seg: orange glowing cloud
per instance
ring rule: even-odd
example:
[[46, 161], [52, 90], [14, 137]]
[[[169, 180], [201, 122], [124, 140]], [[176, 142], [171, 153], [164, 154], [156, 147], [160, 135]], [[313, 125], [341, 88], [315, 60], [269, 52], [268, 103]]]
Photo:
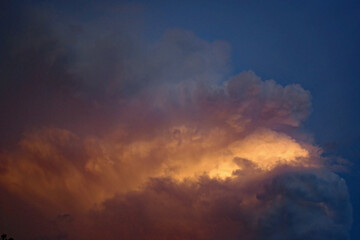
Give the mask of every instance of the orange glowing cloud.
[[[37, 80], [38, 72], [29, 72], [29, 78], [35, 82], [24, 90], [30, 100], [15, 108], [27, 113], [30, 128], [25, 128], [16, 146], [3, 148], [0, 157], [0, 191], [3, 195], [0, 206], [8, 206], [3, 213], [9, 223], [1, 225], [8, 232], [19, 230], [18, 238], [73, 239], [172, 239], [216, 240], [223, 239], [288, 239], [296, 231], [296, 239], [312, 239], [310, 235], [319, 228], [326, 235], [346, 236], [351, 222], [351, 208], [345, 182], [321, 164], [321, 149], [300, 139], [295, 130], [308, 115], [311, 104], [310, 93], [297, 84], [282, 86], [271, 80], [263, 80], [251, 71], [245, 71], [225, 81], [229, 49], [227, 43], [203, 41], [190, 33], [177, 30], [167, 32], [161, 41], [151, 46], [139, 47], [131, 41], [114, 42], [111, 46], [120, 46], [119, 57], [110, 70], [100, 60], [105, 47], [99, 43], [116, 41], [112, 38], [94, 43], [86, 40], [75, 52], [77, 61], [68, 67], [40, 65], [50, 72], [57, 67], [59, 72], [66, 70], [57, 81], [50, 81], [46, 78]], [[50, 88], [50, 99], [37, 88], [39, 81], [45, 89]], [[290, 230], [274, 231], [295, 221]], [[326, 223], [323, 227], [316, 224], [319, 219]], [[16, 217], [23, 216], [24, 222]]]
[[[75, 211], [86, 211], [117, 194], [139, 189], [150, 179], [156, 177], [168, 177], [181, 181], [188, 179], [196, 179], [204, 174], [214, 178], [224, 179], [236, 176], [235, 172], [244, 170], [244, 162], [265, 173], [283, 165], [308, 167], [317, 165], [310, 161], [310, 155], [306, 147], [284, 133], [271, 130], [269, 123], [274, 124], [285, 124], [282, 118], [288, 118], [293, 116], [283, 113], [277, 117], [279, 107], [273, 106], [275, 102], [288, 100], [284, 97], [289, 91], [290, 87], [283, 88], [272, 83], [263, 82], [251, 72], [247, 72], [215, 88], [205, 88], [192, 82], [166, 86], [161, 86], [157, 89], [153, 89], [152, 95], [145, 94], [135, 102], [131, 99], [121, 107], [129, 116], [124, 115], [123, 122], [115, 127], [113, 133], [99, 137], [80, 137], [70, 131], [49, 128], [26, 134], [21, 142], [19, 151], [12, 153], [4, 153], [3, 157], [7, 160], [6, 171], [0, 175], [0, 182], [6, 189], [34, 202], [42, 208], [52, 208]], [[265, 112], [269, 122], [262, 124], [263, 119], [255, 118], [247, 108], [253, 105], [261, 108], [260, 112]], [[162, 123], [152, 120], [154, 107], [161, 110], [166, 118]], [[143, 122], [133, 121], [131, 115], [144, 113], [148, 112]], [[151, 105], [147, 102], [157, 101], [161, 97], [169, 99], [160, 104]], [[232, 96], [235, 87], [242, 87], [242, 93]], [[303, 94], [307, 95], [307, 91], [296, 90], [296, 94]], [[196, 118], [191, 113], [195, 110], [199, 111]], [[283, 112], [287, 112], [288, 104], [284, 104]], [[183, 112], [181, 115], [171, 114], [175, 111]], [[269, 108], [268, 97], [273, 103]], [[225, 109], [218, 108], [220, 102]], [[264, 97], [261, 93], [269, 91]], [[187, 101], [191, 102], [189, 109]], [[173, 95], [168, 95], [170, 90]], [[273, 91], [274, 86], [277, 90]], [[235, 120], [234, 115], [238, 116]]]

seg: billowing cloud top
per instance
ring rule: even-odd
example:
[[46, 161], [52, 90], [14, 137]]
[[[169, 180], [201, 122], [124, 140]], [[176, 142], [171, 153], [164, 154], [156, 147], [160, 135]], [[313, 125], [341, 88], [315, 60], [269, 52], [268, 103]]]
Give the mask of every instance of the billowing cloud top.
[[271, 80], [263, 80], [250, 70], [228, 78], [230, 46], [221, 41], [207, 42], [183, 30], [169, 30], [159, 41], [152, 43], [140, 40], [138, 35], [123, 28], [106, 31], [94, 25], [61, 24], [50, 28], [40, 19], [35, 19], [23, 24], [11, 37], [1, 63], [2, 74], [1, 79], [8, 88], [1, 98], [2, 110], [6, 117], [2, 119], [2, 151], [0, 157], [1, 229], [20, 239], [246, 239], [290, 240], [305, 239], [347, 239], [352, 220], [350, 200], [344, 180], [324, 166], [321, 150], [303, 137], [297, 129], [310, 113], [310, 93], [297, 84], [282, 86]]

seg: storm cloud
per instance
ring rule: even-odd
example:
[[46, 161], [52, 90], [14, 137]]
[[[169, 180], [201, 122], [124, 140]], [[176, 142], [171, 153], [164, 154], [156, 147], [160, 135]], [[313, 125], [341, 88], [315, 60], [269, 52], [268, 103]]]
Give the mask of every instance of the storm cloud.
[[[322, 239], [347, 240], [352, 221], [352, 210], [345, 181], [328, 167], [320, 149], [298, 128], [311, 112], [311, 95], [298, 84], [283, 86], [272, 80], [263, 80], [250, 70], [231, 76], [230, 47], [225, 41], [206, 41], [185, 30], [175, 29], [166, 32], [157, 41], [149, 41], [142, 33], [137, 20], [128, 24], [119, 18], [119, 24], [108, 25], [115, 20], [104, 18], [95, 22], [84, 22], [73, 18], [61, 19], [61, 15], [39, 9], [17, 13], [20, 19], [7, 34], [1, 61], [1, 81], [3, 88], [0, 101], [2, 117], [0, 121], [2, 151], [0, 155], [0, 229], [19, 239], [243, 239], [279, 240]], [[119, 8], [122, 18], [127, 19], [124, 14], [136, 19], [139, 13], [137, 8]]]

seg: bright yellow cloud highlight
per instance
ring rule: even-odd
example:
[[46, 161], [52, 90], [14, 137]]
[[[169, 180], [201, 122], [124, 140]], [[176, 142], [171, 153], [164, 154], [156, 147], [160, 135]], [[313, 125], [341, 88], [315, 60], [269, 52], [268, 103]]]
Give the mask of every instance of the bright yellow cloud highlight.
[[266, 129], [258, 130], [246, 136], [239, 136], [222, 128], [206, 129], [206, 131], [184, 126], [170, 128], [147, 139], [134, 139], [133, 141], [117, 140], [110, 136], [102, 139], [92, 138], [82, 139], [67, 131], [50, 129], [26, 136], [21, 143], [21, 150], [13, 154], [2, 154], [8, 162], [7, 171], [0, 176], [0, 184], [5, 186], [11, 191], [30, 199], [42, 199], [47, 202], [47, 206], [67, 209], [71, 207], [88, 209], [95, 205], [119, 193], [137, 189], [143, 185], [149, 178], [167, 176], [181, 181], [188, 178], [193, 178], [205, 174], [214, 177], [223, 179], [234, 176], [235, 171], [244, 171], [251, 174], [254, 169], [265, 172], [271, 170], [280, 165], [306, 166], [309, 152], [293, 139], [285, 134]]
[[198, 176], [205, 173], [212, 177], [218, 177], [222, 178], [231, 177], [236, 170], [245, 168], [234, 159], [244, 159], [258, 169], [264, 171], [269, 171], [280, 165], [304, 166], [308, 164], [303, 160], [309, 156], [309, 152], [293, 139], [285, 134], [266, 129], [258, 130], [244, 138], [228, 142], [225, 133], [219, 130], [214, 130], [206, 135], [202, 135], [198, 133], [191, 134], [191, 130], [181, 127], [181, 142], [168, 144], [167, 149], [171, 156], [165, 162], [164, 171], [169, 171], [167, 174], [180, 180], [191, 177]]

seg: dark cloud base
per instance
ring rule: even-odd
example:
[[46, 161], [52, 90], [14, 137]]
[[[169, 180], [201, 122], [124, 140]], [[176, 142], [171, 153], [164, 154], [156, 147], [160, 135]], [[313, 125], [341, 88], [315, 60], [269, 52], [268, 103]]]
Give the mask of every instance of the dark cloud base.
[[292, 240], [309, 239], [313, 240], [328, 239], [348, 239], [348, 233], [351, 223], [351, 208], [348, 195], [344, 181], [333, 173], [322, 171], [296, 171], [288, 169], [289, 171], [249, 183], [244, 187], [241, 178], [225, 181], [221, 181], [204, 177], [195, 182], [176, 183], [170, 179], [154, 179], [149, 182], [144, 191], [136, 192], [118, 196], [104, 202], [102, 211], [96, 211], [91, 215], [96, 221], [96, 227], [110, 239], [122, 238], [127, 239], [265, 239]]
[[[85, 215], [60, 214], [56, 217], [48, 218], [25, 203], [14, 198], [9, 202], [10, 194], [5, 194], [6, 198], [2, 198], [2, 227], [19, 233], [17, 238], [36, 239], [153, 239], [235, 239], [298, 240], [302, 239], [317, 240], [327, 239], [338, 240], [348, 239], [348, 232], [351, 226], [351, 206], [345, 182], [335, 174], [324, 170], [298, 169], [287, 168], [275, 170], [267, 176], [259, 176], [249, 181], [244, 175], [225, 180], [213, 179], [205, 175], [196, 180], [189, 180], [181, 182], [168, 178], [153, 178], [140, 190], [118, 195], [106, 201]], [[254, 176], [257, 173], [246, 173]]]

